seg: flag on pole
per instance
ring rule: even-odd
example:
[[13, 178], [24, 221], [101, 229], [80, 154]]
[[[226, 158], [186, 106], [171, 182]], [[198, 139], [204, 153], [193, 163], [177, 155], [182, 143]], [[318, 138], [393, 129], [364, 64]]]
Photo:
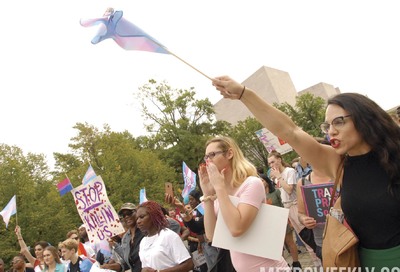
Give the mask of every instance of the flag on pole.
[[151, 36], [132, 23], [123, 18], [123, 11], [114, 11], [111, 7], [102, 18], [89, 19], [85, 20], [80, 20], [80, 24], [85, 27], [97, 25], [101, 25], [97, 35], [91, 40], [92, 44], [96, 44], [106, 39], [112, 38], [121, 48], [128, 50], [137, 50], [158, 53], [169, 54], [168, 50]]
[[86, 172], [84, 177], [82, 181], [82, 184], [86, 185], [89, 182], [95, 178], [96, 178], [96, 175], [91, 165], [89, 165], [88, 170]]
[[67, 178], [65, 178], [65, 179], [58, 183], [57, 186], [58, 190], [60, 194], [60, 196], [62, 196], [69, 192], [73, 189], [73, 187], [69, 179]]
[[140, 197], [139, 204], [143, 204], [141, 203], [148, 201], [147, 197], [146, 196], [146, 192], [145, 188], [141, 188], [143, 189], [140, 189]]
[[184, 188], [181, 195], [182, 195], [184, 203], [185, 204], [187, 204], [189, 200], [189, 193], [196, 188], [196, 174], [187, 166], [185, 162], [183, 162], [182, 167], [184, 183]]
[[102, 18], [97, 18], [84, 20], [80, 20], [80, 24], [85, 27], [100, 25], [100, 28], [96, 36], [92, 39], [91, 43], [96, 44], [106, 39], [112, 38], [121, 48], [128, 50], [136, 50], [157, 53], [169, 54], [175, 57], [201, 74], [211, 80], [213, 79], [170, 51], [163, 45], [131, 22], [123, 18], [123, 11], [116, 11], [112, 8], [108, 8]]
[[17, 210], [16, 203], [16, 195], [14, 195], [7, 205], [0, 213], [1, 217], [2, 216], [7, 228], [8, 226], [9, 221], [11, 216], [15, 214], [16, 214]]

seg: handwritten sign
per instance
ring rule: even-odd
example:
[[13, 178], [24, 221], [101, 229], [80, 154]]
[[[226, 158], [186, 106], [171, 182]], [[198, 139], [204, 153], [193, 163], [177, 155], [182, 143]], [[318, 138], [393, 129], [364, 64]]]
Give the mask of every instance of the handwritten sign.
[[304, 202], [307, 215], [315, 219], [317, 223], [325, 223], [326, 217], [329, 211], [329, 208], [331, 197], [333, 190], [333, 183], [326, 183], [324, 184], [313, 184], [302, 186], [301, 187]]
[[124, 229], [115, 210], [109, 201], [104, 183], [100, 176], [98, 176], [87, 183], [76, 188], [71, 191], [73, 195], [78, 212], [82, 220], [85, 225], [88, 236], [91, 243], [98, 241], [108, 240], [110, 238], [116, 235], [124, 232]]
[[270, 153], [275, 150], [281, 154], [284, 154], [289, 152], [293, 150], [291, 146], [287, 143], [281, 139], [280, 139], [271, 132], [265, 128], [262, 129], [255, 132], [255, 133], [261, 142], [262, 142], [266, 149], [268, 153]]

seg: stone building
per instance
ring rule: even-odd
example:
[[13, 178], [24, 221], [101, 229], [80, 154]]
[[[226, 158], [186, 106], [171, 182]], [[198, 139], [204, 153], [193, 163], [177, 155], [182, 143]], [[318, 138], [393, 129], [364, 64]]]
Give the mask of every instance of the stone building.
[[[327, 83], [319, 83], [304, 90], [297, 92], [295, 87], [288, 73], [280, 70], [264, 66], [263, 66], [245, 80], [242, 84], [256, 91], [260, 96], [271, 104], [276, 103], [280, 104], [286, 102], [293, 106], [295, 105], [296, 100], [296, 96], [303, 94], [307, 92], [315, 95], [321, 97], [326, 100], [331, 96], [340, 93], [340, 90]], [[245, 120], [248, 116], [253, 116], [250, 112], [241, 102], [237, 100], [222, 99], [214, 105], [217, 120], [223, 120], [235, 125], [240, 121]]]

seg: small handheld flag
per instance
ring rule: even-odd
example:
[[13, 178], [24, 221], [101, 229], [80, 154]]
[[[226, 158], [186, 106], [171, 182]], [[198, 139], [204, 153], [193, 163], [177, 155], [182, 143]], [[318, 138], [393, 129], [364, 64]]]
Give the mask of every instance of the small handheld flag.
[[146, 192], [145, 188], [141, 188], [143, 189], [140, 189], [140, 197], [139, 204], [143, 204], [141, 203], [148, 201], [147, 197], [146, 196]]
[[73, 189], [73, 187], [69, 179], [67, 178], [57, 184], [57, 187], [60, 194], [60, 196], [62, 196], [69, 192]]
[[86, 172], [84, 177], [82, 181], [82, 184], [86, 185], [89, 182], [95, 178], [96, 178], [96, 175], [94, 171], [92, 166], [90, 165], [89, 164], [88, 170]]
[[123, 11], [116, 11], [112, 8], [108, 8], [103, 16], [103, 17], [94, 19], [80, 20], [80, 24], [85, 27], [101, 24], [99, 31], [96, 36], [91, 40], [92, 44], [96, 44], [106, 39], [111, 38], [122, 48], [128, 50], [137, 50], [157, 53], [170, 54], [177, 58], [204, 76], [211, 80], [211, 78], [185, 61], [174, 54], [159, 42], [132, 23], [123, 18]]
[[184, 203], [185, 204], [187, 204], [189, 200], [189, 193], [196, 188], [196, 174], [187, 166], [185, 162], [183, 162], [182, 167], [183, 176], [184, 182], [184, 188], [181, 195], [182, 195]]
[[11, 216], [15, 214], [16, 214], [17, 210], [16, 205], [16, 195], [14, 195], [7, 205], [0, 213], [1, 217], [2, 216], [7, 228], [8, 226], [9, 221]]

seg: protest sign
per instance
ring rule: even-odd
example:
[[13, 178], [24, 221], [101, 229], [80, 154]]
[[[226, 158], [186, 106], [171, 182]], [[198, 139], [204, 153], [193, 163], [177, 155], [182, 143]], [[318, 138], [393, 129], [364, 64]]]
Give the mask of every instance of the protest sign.
[[97, 176], [87, 183], [75, 188], [71, 191], [74, 198], [77, 210], [82, 220], [85, 225], [88, 236], [91, 243], [98, 241], [108, 240], [110, 238], [116, 235], [124, 232], [124, 229], [115, 210], [111, 204], [108, 198], [105, 185], [100, 176]]
[[281, 139], [280, 139], [271, 132], [265, 128], [262, 129], [255, 132], [255, 133], [261, 142], [262, 142], [266, 149], [268, 153], [270, 153], [275, 150], [281, 154], [284, 154], [289, 152], [293, 150], [291, 146], [287, 143]]
[[333, 183], [326, 183], [324, 184], [313, 184], [302, 186], [301, 187], [304, 203], [307, 215], [315, 219], [317, 223], [324, 223], [326, 219], [326, 214], [328, 214], [331, 197], [333, 189]]

